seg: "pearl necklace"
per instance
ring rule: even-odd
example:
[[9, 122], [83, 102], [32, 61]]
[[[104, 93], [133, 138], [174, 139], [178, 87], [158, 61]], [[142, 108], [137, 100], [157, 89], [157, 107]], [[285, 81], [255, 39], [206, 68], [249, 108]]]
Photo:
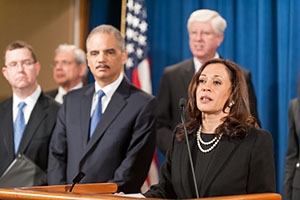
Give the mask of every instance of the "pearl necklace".
[[[207, 153], [211, 151], [216, 147], [220, 140], [223, 134], [221, 134], [219, 138], [216, 136], [210, 141], [206, 142], [202, 140], [201, 135], [202, 127], [201, 124], [197, 132], [197, 144], [200, 151], [204, 153]], [[212, 144], [213, 144], [210, 148], [206, 149], [203, 149], [201, 145], [201, 144], [205, 146]]]

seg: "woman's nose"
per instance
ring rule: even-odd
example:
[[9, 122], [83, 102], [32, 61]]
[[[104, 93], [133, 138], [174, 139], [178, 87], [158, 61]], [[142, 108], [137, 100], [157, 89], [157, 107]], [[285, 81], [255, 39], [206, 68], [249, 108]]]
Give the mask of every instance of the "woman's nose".
[[203, 90], [201, 91], [211, 91], [211, 89], [207, 87], [205, 87], [201, 89]]

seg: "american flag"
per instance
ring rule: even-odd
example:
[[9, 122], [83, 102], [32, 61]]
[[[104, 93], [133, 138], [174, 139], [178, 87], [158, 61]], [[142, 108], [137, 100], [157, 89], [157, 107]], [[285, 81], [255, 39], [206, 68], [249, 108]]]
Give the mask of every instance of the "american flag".
[[[126, 7], [126, 28], [125, 32], [126, 48], [128, 55], [125, 72], [127, 76], [131, 81], [134, 85], [151, 94], [152, 94], [151, 69], [150, 65], [150, 61], [148, 57], [149, 47], [147, 37], [148, 28], [147, 19], [147, 15], [146, 4], [145, 0], [127, 0]], [[141, 189], [142, 193], [143, 192], [147, 191], [151, 185], [158, 183], [158, 164], [156, 151], [150, 167], [147, 179]]]
[[135, 85], [139, 87], [145, 91], [151, 94], [152, 92], [150, 61], [148, 58], [149, 47], [147, 43], [147, 34], [148, 30], [146, 5], [144, 0], [127, 0], [126, 13], [126, 29], [125, 34], [126, 44], [126, 48], [128, 52], [128, 57], [125, 72], [128, 77], [132, 82]]

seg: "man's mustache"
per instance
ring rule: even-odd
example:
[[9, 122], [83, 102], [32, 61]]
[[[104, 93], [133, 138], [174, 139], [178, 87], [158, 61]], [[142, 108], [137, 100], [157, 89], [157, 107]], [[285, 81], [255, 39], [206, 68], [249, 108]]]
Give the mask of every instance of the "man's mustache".
[[110, 67], [108, 65], [104, 64], [100, 64], [96, 66], [96, 69], [102, 68], [106, 68], [109, 69]]

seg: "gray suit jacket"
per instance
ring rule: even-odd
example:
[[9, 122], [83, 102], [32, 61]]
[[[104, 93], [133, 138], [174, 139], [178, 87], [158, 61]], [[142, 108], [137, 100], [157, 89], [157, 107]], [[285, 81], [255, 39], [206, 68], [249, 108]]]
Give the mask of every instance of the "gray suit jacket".
[[[157, 138], [157, 146], [162, 153], [165, 154], [172, 138], [172, 131], [180, 121], [180, 115], [179, 102], [180, 98], [188, 99], [188, 87], [191, 80], [195, 73], [194, 63], [192, 58], [168, 67], [164, 71], [161, 80], [158, 93], [158, 103]], [[256, 96], [254, 90], [251, 79], [251, 74], [247, 69], [241, 68], [243, 70], [246, 81], [248, 87], [250, 108], [251, 113], [254, 117], [258, 119], [257, 104]]]
[[285, 171], [283, 191], [283, 199], [286, 200], [295, 200], [300, 198], [299, 196], [295, 198], [292, 197], [293, 191], [294, 189], [298, 190], [298, 194], [300, 190], [300, 103], [299, 99], [294, 99], [290, 101], [290, 103], [288, 113], [289, 125], [288, 148], [287, 148], [285, 164]]
[[[55, 126], [57, 115], [59, 108], [59, 104], [57, 103], [49, 97], [41, 93], [41, 94], [32, 112], [29, 120], [24, 131], [22, 139], [19, 148], [19, 152], [23, 153], [29, 158], [36, 163], [39, 167], [45, 171], [47, 170], [48, 162], [48, 152], [50, 140], [53, 131]], [[12, 103], [12, 97], [0, 103], [0, 136], [0, 155], [1, 159], [0, 166], [0, 176], [15, 158], [14, 151], [13, 126]]]
[[151, 163], [155, 146], [155, 118], [156, 100], [153, 96], [146, 93], [130, 84], [125, 77], [112, 97], [108, 106], [102, 116], [101, 120], [96, 128], [92, 138], [88, 139], [89, 131], [91, 103], [95, 91], [94, 84], [88, 85], [78, 90], [69, 92], [65, 97], [65, 101], [59, 113], [57, 122], [50, 146], [49, 165], [49, 171], [48, 176], [49, 184], [61, 184], [72, 183], [73, 178], [81, 171], [86, 175], [80, 183], [107, 182], [113, 182], [118, 184], [118, 190], [128, 193], [138, 192], [146, 177]]

